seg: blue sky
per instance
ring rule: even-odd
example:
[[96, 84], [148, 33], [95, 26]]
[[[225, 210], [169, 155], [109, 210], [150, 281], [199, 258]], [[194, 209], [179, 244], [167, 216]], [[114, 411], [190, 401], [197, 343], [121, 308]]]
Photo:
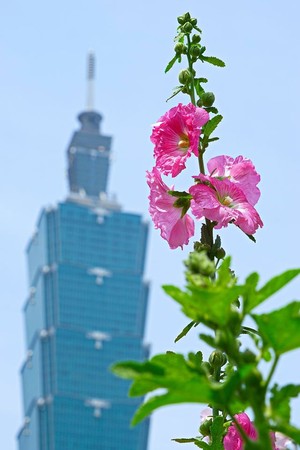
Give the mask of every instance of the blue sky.
[[[260, 271], [262, 281], [288, 268], [299, 266], [299, 244], [297, 238], [300, 218], [299, 195], [299, 174], [300, 158], [298, 132], [299, 116], [299, 35], [300, 6], [298, 0], [253, 0], [249, 2], [238, 0], [206, 2], [198, 0], [156, 0], [140, 2], [136, 0], [110, 0], [75, 2], [69, 0], [46, 2], [12, 0], [3, 4], [0, 22], [1, 43], [0, 48], [1, 61], [0, 82], [2, 104], [1, 115], [1, 254], [1, 276], [2, 302], [0, 351], [2, 362], [0, 396], [1, 445], [7, 450], [16, 449], [15, 435], [22, 422], [20, 381], [18, 372], [25, 355], [22, 309], [28, 291], [24, 249], [34, 229], [40, 208], [64, 199], [67, 193], [65, 151], [72, 133], [77, 126], [76, 115], [85, 107], [85, 63], [88, 50], [93, 49], [97, 58], [96, 107], [104, 115], [103, 132], [113, 135], [114, 160], [111, 168], [110, 191], [116, 193], [125, 210], [140, 212], [149, 220], [145, 171], [153, 167], [152, 146], [149, 140], [150, 126], [170, 107], [186, 98], [178, 97], [167, 105], [165, 100], [177, 84], [177, 72], [163, 73], [166, 64], [172, 56], [177, 16], [188, 10], [197, 18], [209, 53], [226, 60], [226, 69], [200, 66], [201, 74], [209, 78], [209, 89], [215, 92], [217, 105], [224, 118], [217, 135], [222, 139], [211, 148], [209, 157], [221, 154], [244, 155], [252, 159], [262, 177], [261, 187], [262, 195], [258, 208], [266, 227], [257, 233], [257, 244], [252, 243], [233, 227], [220, 232], [227, 252], [232, 255], [234, 268], [242, 280], [252, 270]], [[152, 352], [176, 348], [179, 352], [198, 348], [197, 335], [190, 336], [175, 347], [172, 340], [186, 323], [177, 306], [164, 295], [159, 286], [164, 283], [183, 284], [182, 262], [190, 249], [171, 251], [151, 226], [146, 276], [152, 284], [146, 340], [152, 344]], [[198, 429], [200, 406], [167, 407], [154, 414], [152, 424], [149, 450], [176, 448], [177, 444], [170, 442], [171, 437], [196, 435]], [[300, 354], [293, 352], [285, 357], [276, 374], [280, 382], [299, 381], [296, 359]], [[286, 301], [299, 298], [300, 281], [296, 280], [266, 307], [277, 306]], [[196, 170], [191, 163], [186, 173], [180, 177], [178, 187], [185, 187]], [[294, 422], [300, 424], [295, 414]]]

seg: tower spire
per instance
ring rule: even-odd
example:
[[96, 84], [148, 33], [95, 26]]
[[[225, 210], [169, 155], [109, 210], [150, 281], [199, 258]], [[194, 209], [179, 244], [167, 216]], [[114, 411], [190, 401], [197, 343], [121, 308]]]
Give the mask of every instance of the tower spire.
[[87, 111], [93, 111], [94, 109], [94, 90], [95, 68], [95, 56], [94, 54], [91, 50], [88, 54], [87, 63], [87, 100], [86, 107]]

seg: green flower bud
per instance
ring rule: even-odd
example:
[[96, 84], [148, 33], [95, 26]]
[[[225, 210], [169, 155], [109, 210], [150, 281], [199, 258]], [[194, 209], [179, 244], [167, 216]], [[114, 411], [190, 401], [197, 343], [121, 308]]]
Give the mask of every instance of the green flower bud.
[[194, 252], [190, 253], [188, 260], [184, 262], [186, 266], [191, 273], [204, 275], [207, 276], [213, 276], [216, 270], [214, 262], [210, 260], [206, 253], [203, 251], [201, 252]]
[[202, 107], [203, 105], [203, 103], [201, 99], [198, 99], [197, 104], [198, 107]]
[[199, 43], [201, 40], [201, 39], [200, 35], [196, 34], [195, 33], [192, 37], [192, 43], [195, 44]]
[[197, 25], [197, 19], [196, 18], [192, 18], [191, 21], [192, 25], [195, 26]]
[[217, 259], [224, 259], [226, 255], [226, 252], [225, 251], [222, 247], [220, 248], [216, 251], [215, 255]]
[[204, 92], [206, 93], [202, 94], [201, 98], [204, 106], [208, 107], [212, 106], [215, 100], [215, 97], [213, 93], [211, 92]]
[[193, 45], [190, 50], [190, 54], [192, 57], [196, 57], [197, 58], [201, 53], [200, 48], [201, 47], [197, 45]]
[[176, 53], [177, 54], [182, 54], [184, 50], [185, 45], [183, 43], [179, 42], [175, 45], [174, 50]]
[[207, 419], [209, 420], [204, 421], [200, 426], [199, 430], [202, 436], [210, 436], [211, 432], [212, 419]]
[[178, 78], [180, 83], [185, 85], [186, 84], [191, 80], [191, 75], [189, 70], [187, 69], [183, 69], [179, 74]]
[[216, 350], [212, 352], [209, 358], [209, 362], [211, 365], [213, 367], [217, 369], [218, 369], [227, 363], [227, 359], [226, 355], [222, 352], [218, 350]]
[[180, 91], [184, 94], [188, 94], [189, 92], [189, 90], [187, 86], [183, 86], [182, 90]]
[[185, 23], [185, 17], [184, 16], [181, 16], [177, 17], [177, 19], [178, 23], [182, 25], [183, 24]]
[[190, 22], [186, 22], [182, 27], [182, 31], [185, 33], [190, 33], [192, 31], [193, 27], [193, 26]]

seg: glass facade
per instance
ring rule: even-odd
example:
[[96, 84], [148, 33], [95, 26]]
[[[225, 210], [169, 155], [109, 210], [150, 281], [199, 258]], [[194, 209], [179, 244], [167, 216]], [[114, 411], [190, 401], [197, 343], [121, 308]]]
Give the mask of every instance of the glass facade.
[[27, 356], [21, 370], [25, 421], [18, 435], [19, 450], [117, 450], [146, 450], [149, 422], [145, 421], [135, 428], [130, 428], [129, 423], [141, 399], [128, 399], [128, 382], [114, 377], [109, 369], [112, 363], [125, 359], [144, 360], [148, 355], [148, 349], [143, 343], [143, 338], [149, 286], [143, 280], [144, 264], [148, 229], [140, 215], [123, 212], [116, 202], [107, 198], [106, 189], [109, 165], [110, 137], [102, 136], [99, 131], [100, 115], [94, 112], [85, 112], [80, 115], [81, 129], [73, 134], [68, 150], [70, 196], [55, 207], [43, 209], [39, 218], [37, 230], [27, 246], [29, 282], [29, 293], [24, 309], [26, 332]]

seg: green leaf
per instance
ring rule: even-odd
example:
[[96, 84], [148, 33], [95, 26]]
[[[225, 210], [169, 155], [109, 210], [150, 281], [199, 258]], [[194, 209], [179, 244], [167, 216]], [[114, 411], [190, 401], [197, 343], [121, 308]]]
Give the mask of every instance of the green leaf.
[[266, 314], [257, 315], [253, 314], [252, 316], [256, 322], [259, 328], [258, 330], [267, 346], [272, 348], [277, 356], [281, 355], [289, 351], [300, 347], [300, 302], [295, 301], [280, 309]]
[[203, 441], [198, 438], [176, 438], [171, 440], [174, 441], [178, 443], [193, 443], [200, 448], [207, 450], [211, 448], [210, 447], [207, 443]]
[[[254, 276], [254, 281], [256, 285], [246, 291], [245, 302], [245, 311], [249, 312], [259, 305], [278, 291], [300, 274], [300, 269], [292, 269], [287, 271], [286, 271], [281, 274], [274, 277], [265, 284], [262, 288], [257, 291], [255, 290], [258, 280], [258, 274], [251, 274], [248, 278], [250, 281], [250, 276]], [[246, 285], [247, 287], [247, 280]]]
[[191, 318], [194, 321], [203, 323], [214, 330], [217, 326], [222, 327], [227, 325], [232, 314], [232, 303], [238, 297], [241, 292], [240, 288], [236, 286], [229, 287], [215, 286], [210, 286], [206, 288], [207, 289], [194, 286], [190, 286], [188, 291], [184, 291], [174, 286], [168, 285], [170, 286], [163, 286], [164, 291], [182, 306], [182, 310], [186, 316]]
[[201, 97], [201, 93], [202, 95], [205, 91], [201, 85], [201, 81], [200, 81], [201, 79], [200, 78], [196, 78], [194, 81], [195, 89], [198, 96]]
[[265, 300], [274, 294], [282, 288], [300, 274], [300, 269], [292, 269], [286, 271], [279, 275], [274, 277], [265, 284], [257, 293], [257, 298], [258, 304], [262, 303]]
[[208, 141], [209, 143], [219, 140], [219, 137], [216, 137], [208, 139]]
[[212, 106], [210, 107], [206, 107], [204, 108], [207, 112], [215, 114], [218, 114], [218, 109], [216, 107]]
[[167, 73], [173, 66], [177, 60], [178, 59], [178, 55], [176, 54], [167, 65], [165, 69], [165, 73]]
[[168, 194], [174, 197], [181, 198], [191, 199], [194, 197], [188, 193], [184, 191], [178, 191], [170, 190], [169, 189]]
[[271, 394], [270, 403], [272, 411], [272, 419], [278, 421], [286, 422], [290, 422], [291, 414], [290, 402], [291, 398], [295, 398], [299, 395], [300, 391], [300, 385], [296, 385], [290, 384], [280, 388], [279, 389], [276, 383], [271, 390]]
[[167, 102], [174, 97], [180, 92], [182, 91], [183, 86], [177, 86], [179, 87], [175, 88], [172, 95], [166, 99], [166, 103]]
[[175, 339], [174, 342], [177, 342], [187, 334], [190, 330], [190, 329], [196, 325], [197, 325], [197, 322], [193, 321], [192, 321], [185, 327], [184, 328]]
[[205, 61], [213, 65], [220, 67], [225, 67], [225, 63], [220, 59], [215, 57], [210, 56], [206, 56], [202, 55], [201, 58], [202, 61]]
[[199, 439], [193, 438], [175, 438], [171, 440], [174, 441], [178, 443], [189, 443], [197, 441]]
[[212, 450], [224, 450], [223, 442], [224, 428], [223, 416], [217, 416], [213, 421], [211, 427], [211, 434], [212, 440], [210, 448]]
[[202, 129], [205, 136], [208, 137], [212, 134], [219, 124], [222, 121], [223, 117], [222, 115], [216, 115], [206, 123]]

